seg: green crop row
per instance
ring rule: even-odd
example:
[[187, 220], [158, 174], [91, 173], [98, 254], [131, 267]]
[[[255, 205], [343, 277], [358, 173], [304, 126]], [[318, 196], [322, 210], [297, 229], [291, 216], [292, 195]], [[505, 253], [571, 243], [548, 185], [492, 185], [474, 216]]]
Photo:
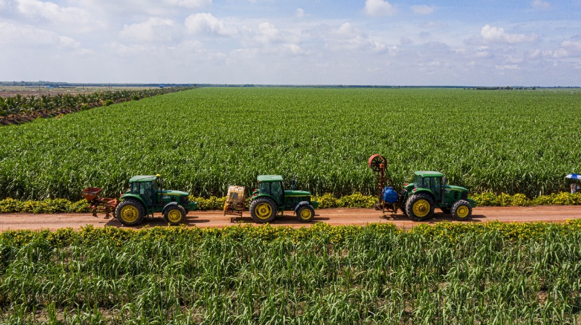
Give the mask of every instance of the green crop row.
[[[505, 193], [498, 195], [489, 192], [469, 196], [477, 202], [478, 206], [526, 206], [549, 205], [581, 205], [581, 193], [577, 193], [573, 194], [565, 192], [555, 194], [539, 196], [531, 199], [522, 194], [509, 195]], [[89, 212], [87, 200], [81, 200], [73, 202], [66, 199], [48, 199], [40, 201], [30, 200], [25, 201], [9, 198], [0, 200], [0, 213], [15, 213], [19, 212], [28, 213], [74, 213]], [[360, 193], [353, 194], [337, 198], [331, 194], [327, 194], [320, 196], [315, 196], [311, 199], [319, 201], [319, 208], [373, 208], [378, 201], [377, 197], [373, 196], [367, 196]], [[198, 203], [198, 210], [222, 210], [227, 197], [218, 197], [212, 196], [208, 198], [190, 196], [190, 200]]]
[[58, 119], [44, 119], [21, 125], [0, 127], [0, 199], [8, 197], [39, 200], [58, 197], [75, 201], [81, 198], [80, 191], [87, 186], [101, 187], [105, 196], [117, 196], [127, 188], [129, 178], [136, 175], [161, 173], [168, 188], [189, 192], [196, 197], [225, 196], [229, 185], [244, 185], [249, 191], [257, 186], [256, 177], [262, 174], [278, 174], [284, 176], [288, 186], [295, 175], [297, 188], [310, 191], [317, 196], [329, 193], [340, 198], [354, 193], [373, 194], [377, 184], [374, 173], [367, 166], [368, 156], [377, 153], [385, 155], [394, 185], [409, 182], [415, 170], [438, 170], [446, 175], [450, 184], [467, 187], [473, 194], [487, 192], [515, 194], [521, 193], [529, 197], [559, 192], [569, 189], [564, 175], [581, 170], [581, 147], [575, 146], [581, 139], [579, 107], [581, 93], [577, 91], [552, 91], [492, 92], [452, 89], [374, 89], [200, 88], [70, 114]]
[[78, 231], [63, 229], [56, 231], [7, 231], [0, 233], [0, 322], [8, 324], [266, 324], [489, 324], [554, 324], [573, 324], [579, 321], [581, 302], [581, 222], [577, 220], [561, 224], [443, 223], [432, 226], [424, 225], [405, 231], [388, 224], [374, 224], [364, 227], [347, 226], [335, 227], [320, 223], [308, 228], [235, 226], [218, 229], [190, 227], [156, 228], [137, 231], [110, 227], [100, 228], [86, 227]]

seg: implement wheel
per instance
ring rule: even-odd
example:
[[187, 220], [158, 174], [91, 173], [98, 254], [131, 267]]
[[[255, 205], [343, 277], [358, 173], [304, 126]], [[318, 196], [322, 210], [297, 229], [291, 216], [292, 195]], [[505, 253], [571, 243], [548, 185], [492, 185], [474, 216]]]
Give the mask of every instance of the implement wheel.
[[186, 211], [182, 206], [176, 205], [171, 205], [164, 213], [164, 217], [166, 221], [167, 221], [169, 225], [178, 225], [184, 222], [186, 217], [187, 212]]
[[472, 208], [469, 202], [465, 200], [459, 200], [453, 205], [452, 210], [452, 218], [459, 221], [470, 220], [472, 215]]
[[386, 159], [382, 156], [378, 154], [373, 154], [368, 160], [368, 165], [374, 172], [378, 172], [386, 169]]
[[115, 215], [122, 224], [126, 226], [133, 226], [137, 225], [141, 223], [145, 215], [145, 210], [141, 202], [134, 200], [128, 199], [118, 204], [115, 211]]
[[432, 197], [427, 194], [420, 193], [418, 194], [413, 194], [408, 200], [406, 204], [406, 213], [412, 220], [417, 221], [423, 221], [428, 220], [433, 217], [434, 209], [435, 204], [434, 203]]
[[314, 210], [311, 205], [304, 205], [300, 207], [299, 207], [296, 212], [297, 217], [300, 222], [311, 222], [314, 218], [315, 213]]
[[261, 197], [251, 202], [250, 207], [250, 213], [253, 220], [259, 223], [264, 223], [273, 221], [276, 215], [277, 210], [277, 206], [275, 202], [271, 199], [266, 197]]

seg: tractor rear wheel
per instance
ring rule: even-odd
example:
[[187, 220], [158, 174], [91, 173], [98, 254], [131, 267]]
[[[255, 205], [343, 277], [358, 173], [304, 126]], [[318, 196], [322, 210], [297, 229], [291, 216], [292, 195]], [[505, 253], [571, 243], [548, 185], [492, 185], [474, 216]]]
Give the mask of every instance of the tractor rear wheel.
[[417, 221], [423, 221], [428, 220], [433, 217], [434, 209], [435, 204], [432, 197], [427, 194], [421, 193], [417, 194], [413, 194], [408, 200], [406, 204], [406, 213], [412, 220]]
[[468, 201], [464, 200], [459, 200], [453, 205], [452, 210], [452, 217], [453, 219], [461, 221], [466, 220], [470, 220], [472, 215], [472, 207]]
[[167, 221], [169, 225], [178, 225], [184, 222], [187, 214], [185, 209], [181, 206], [177, 205], [173, 205], [168, 208], [167, 209], [164, 213], [164, 217], [166, 221]]
[[277, 211], [277, 206], [275, 202], [271, 199], [266, 197], [261, 197], [251, 202], [250, 208], [250, 213], [253, 220], [259, 223], [264, 223], [273, 221], [276, 215]]
[[297, 217], [300, 222], [311, 222], [314, 218], [315, 214], [314, 210], [311, 205], [303, 205], [297, 209], [296, 213]]
[[145, 210], [143, 206], [140, 201], [129, 199], [118, 204], [115, 211], [115, 215], [122, 224], [126, 226], [133, 226], [137, 225], [141, 223], [145, 215]]

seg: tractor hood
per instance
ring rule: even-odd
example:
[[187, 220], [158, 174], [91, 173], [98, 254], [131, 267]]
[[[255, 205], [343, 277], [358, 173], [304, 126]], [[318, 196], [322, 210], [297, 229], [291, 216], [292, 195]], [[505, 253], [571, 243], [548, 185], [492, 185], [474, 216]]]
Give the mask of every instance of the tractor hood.
[[468, 192], [468, 190], [466, 188], [459, 186], [450, 185], [446, 185], [445, 188], [446, 191], [455, 191]]
[[162, 192], [164, 196], [187, 196], [190, 194], [187, 192], [180, 191], [174, 190], [163, 190]]
[[307, 191], [293, 190], [285, 190], [285, 195], [286, 197], [299, 196], [303, 197], [306, 196], [310, 196], [311, 194], [311, 193]]

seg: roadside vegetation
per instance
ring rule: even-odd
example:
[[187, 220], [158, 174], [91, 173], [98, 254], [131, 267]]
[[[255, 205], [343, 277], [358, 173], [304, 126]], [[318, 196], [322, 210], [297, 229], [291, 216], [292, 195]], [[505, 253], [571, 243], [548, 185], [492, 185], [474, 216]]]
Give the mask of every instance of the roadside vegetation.
[[570, 221], [564, 224], [442, 223], [433, 226], [421, 225], [406, 232], [388, 224], [333, 227], [322, 223], [306, 228], [235, 226], [219, 229], [194, 227], [156, 228], [137, 231], [108, 227], [99, 229], [88, 227], [76, 232], [69, 229], [54, 231], [7, 231], [0, 233], [0, 321], [9, 324], [35, 323], [114, 324], [184, 324], [205, 323], [238, 324], [258, 323], [313, 324], [364, 324], [409, 323], [417, 324], [516, 323], [571, 324], [578, 322], [581, 305], [581, 222]]
[[[509, 195], [505, 193], [498, 195], [491, 193], [478, 194], [469, 196], [477, 202], [478, 206], [527, 206], [550, 205], [581, 205], [581, 193], [570, 194], [570, 193], [563, 192], [547, 195], [539, 196], [533, 199], [529, 199], [524, 194]], [[89, 213], [87, 201], [83, 199], [78, 201], [72, 201], [65, 199], [47, 199], [38, 201], [34, 200], [20, 200], [9, 198], [0, 200], [0, 213]], [[330, 194], [312, 198], [319, 202], [319, 208], [373, 208], [378, 201], [377, 196], [367, 196], [360, 193], [353, 194], [337, 198]], [[208, 198], [190, 196], [190, 201], [194, 201], [198, 203], [198, 210], [222, 210], [227, 197], [219, 197], [211, 196]], [[249, 206], [248, 201], [246, 206]]]

